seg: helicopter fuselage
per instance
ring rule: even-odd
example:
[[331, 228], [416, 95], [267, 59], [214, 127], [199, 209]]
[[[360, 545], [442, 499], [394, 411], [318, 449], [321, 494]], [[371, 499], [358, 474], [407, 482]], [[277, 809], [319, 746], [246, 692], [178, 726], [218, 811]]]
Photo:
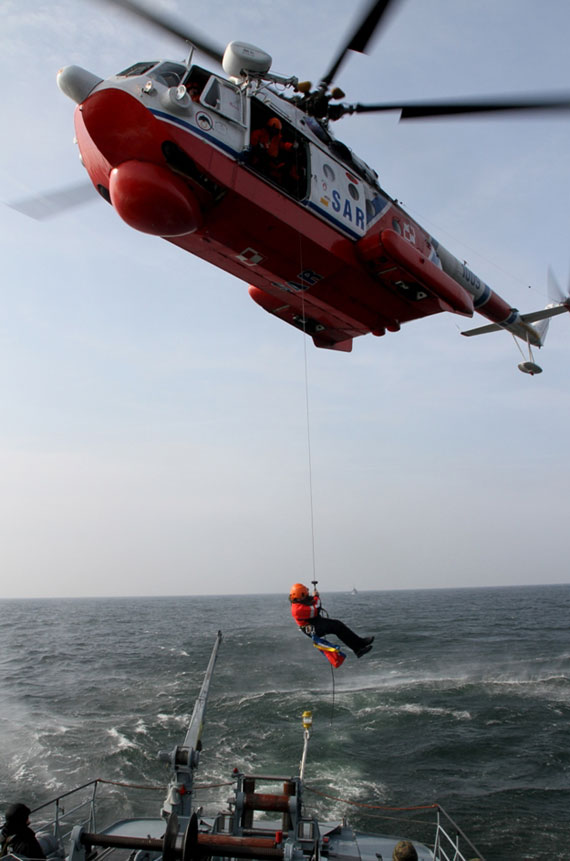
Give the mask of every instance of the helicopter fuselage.
[[164, 62], [136, 64], [119, 75], [96, 84], [75, 109], [76, 136], [83, 163], [95, 187], [127, 223], [141, 231], [159, 236], [247, 282], [252, 298], [267, 311], [312, 336], [315, 346], [350, 351], [354, 336], [398, 331], [403, 323], [445, 311], [471, 317], [474, 311], [538, 347], [541, 335], [485, 283], [427, 233], [381, 187], [374, 172], [331, 134], [327, 125], [303, 111], [302, 97], [286, 98], [266, 83], [237, 84], [200, 67]]

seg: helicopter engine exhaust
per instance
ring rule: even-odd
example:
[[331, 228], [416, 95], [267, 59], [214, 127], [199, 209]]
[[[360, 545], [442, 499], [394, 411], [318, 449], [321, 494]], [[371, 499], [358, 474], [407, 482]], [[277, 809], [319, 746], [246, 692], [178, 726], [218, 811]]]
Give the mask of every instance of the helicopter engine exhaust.
[[144, 233], [165, 237], [173, 237], [192, 233], [202, 225], [202, 216], [198, 200], [181, 177], [175, 175], [166, 167], [149, 162], [131, 160], [120, 164], [111, 171], [109, 189], [112, 205], [123, 220], [130, 226]]

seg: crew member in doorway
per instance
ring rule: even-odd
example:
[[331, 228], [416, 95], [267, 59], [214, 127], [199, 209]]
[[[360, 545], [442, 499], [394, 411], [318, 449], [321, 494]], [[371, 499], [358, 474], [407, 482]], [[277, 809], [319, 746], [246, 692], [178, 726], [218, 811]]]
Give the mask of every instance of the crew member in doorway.
[[298, 626], [310, 637], [314, 634], [318, 637], [323, 637], [328, 634], [334, 634], [359, 658], [368, 653], [372, 648], [373, 636], [362, 638], [351, 630], [341, 621], [329, 618], [322, 610], [319, 593], [315, 587], [312, 597], [304, 584], [297, 583], [292, 586], [289, 597], [293, 617]]
[[251, 163], [261, 171], [279, 183], [284, 184], [286, 178], [292, 180], [298, 177], [295, 165], [291, 159], [294, 149], [294, 143], [283, 140], [282, 124], [278, 117], [271, 117], [264, 126], [252, 132], [250, 142], [252, 150]]
[[282, 122], [276, 117], [271, 117], [264, 126], [253, 131], [251, 135], [251, 146], [256, 149], [266, 154], [271, 158], [276, 159], [279, 155], [283, 145], [282, 136]]

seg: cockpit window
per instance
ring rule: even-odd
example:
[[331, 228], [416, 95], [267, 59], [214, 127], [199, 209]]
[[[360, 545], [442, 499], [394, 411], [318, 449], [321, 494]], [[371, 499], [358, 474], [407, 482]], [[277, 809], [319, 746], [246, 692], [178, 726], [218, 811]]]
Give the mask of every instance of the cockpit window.
[[156, 65], [157, 61], [147, 62], [139, 62], [129, 67], [123, 71], [118, 73], [117, 77], [131, 77], [143, 75], [149, 70], [153, 68]]
[[177, 87], [188, 71], [187, 67], [181, 64], [170, 62], [164, 62], [153, 69], [149, 76], [158, 82], [163, 84], [168, 87]]

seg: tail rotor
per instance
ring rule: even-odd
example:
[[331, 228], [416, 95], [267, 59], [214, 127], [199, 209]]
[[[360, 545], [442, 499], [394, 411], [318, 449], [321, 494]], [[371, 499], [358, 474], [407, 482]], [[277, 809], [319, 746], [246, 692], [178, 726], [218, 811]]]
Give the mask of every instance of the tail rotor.
[[[554, 273], [553, 268], [549, 266], [547, 272], [547, 294], [550, 301], [542, 313], [538, 312], [532, 315], [526, 315], [526, 319], [533, 322], [534, 331], [538, 334], [540, 341], [539, 346], [543, 346], [545, 341], [551, 317], [566, 311], [570, 312], [570, 276], [565, 294]], [[528, 358], [518, 365], [519, 370], [530, 375], [541, 373], [541, 368], [534, 361], [529, 338], [527, 340]]]
[[563, 305], [570, 311], [570, 274], [569, 276], [566, 293], [564, 293], [554, 273], [553, 269], [549, 265], [547, 276], [547, 290], [548, 296], [552, 303], [556, 305]]
[[[547, 294], [550, 301], [546, 308], [551, 309], [570, 310], [570, 276], [565, 294], [551, 266], [549, 266], [547, 272]], [[550, 320], [550, 316], [535, 323], [535, 328], [539, 333], [541, 341], [541, 345], [544, 344]]]

